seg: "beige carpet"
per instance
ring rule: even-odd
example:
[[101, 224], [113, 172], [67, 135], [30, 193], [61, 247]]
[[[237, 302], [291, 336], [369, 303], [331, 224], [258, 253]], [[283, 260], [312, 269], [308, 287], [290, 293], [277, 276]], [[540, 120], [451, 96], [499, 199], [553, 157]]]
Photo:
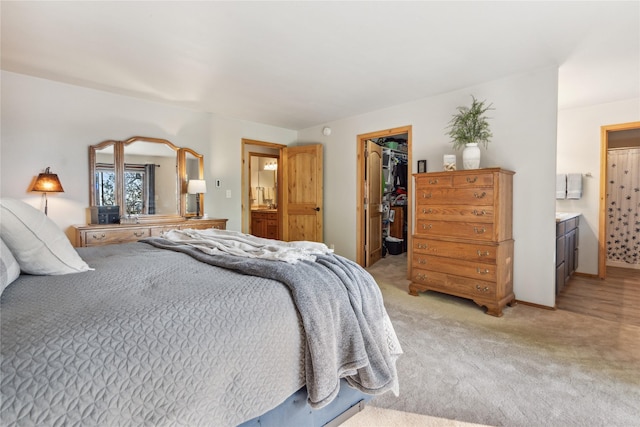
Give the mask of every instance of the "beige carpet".
[[[404, 351], [398, 362], [400, 394], [397, 398], [390, 392], [372, 399], [368, 406], [444, 419], [484, 425], [499, 426], [640, 426], [640, 327], [561, 310], [548, 310], [521, 304], [505, 308], [503, 317], [498, 318], [484, 314], [484, 310], [469, 300], [432, 292], [422, 293], [416, 298], [407, 293], [406, 255], [389, 256], [368, 269], [380, 286], [386, 306]], [[382, 422], [382, 414], [374, 413], [370, 422]]]
[[374, 407], [372, 406], [366, 406], [364, 410], [342, 424], [341, 427], [466, 427], [479, 426], [481, 425], [475, 424], [418, 414]]

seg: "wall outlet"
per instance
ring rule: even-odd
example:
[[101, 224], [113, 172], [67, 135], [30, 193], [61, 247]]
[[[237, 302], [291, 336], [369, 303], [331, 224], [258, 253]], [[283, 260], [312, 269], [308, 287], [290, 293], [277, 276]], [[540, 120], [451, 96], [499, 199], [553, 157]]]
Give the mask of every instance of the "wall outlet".
[[232, 197], [231, 194], [231, 190], [227, 189], [229, 190], [226, 190], [226, 198], [230, 199]]

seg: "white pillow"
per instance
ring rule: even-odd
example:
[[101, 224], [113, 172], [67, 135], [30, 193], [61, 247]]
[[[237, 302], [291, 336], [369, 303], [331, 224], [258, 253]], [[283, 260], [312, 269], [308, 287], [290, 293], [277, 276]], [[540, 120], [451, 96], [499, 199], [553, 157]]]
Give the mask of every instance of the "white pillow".
[[18, 263], [8, 247], [6, 245], [3, 240], [0, 239], [0, 293], [20, 275], [20, 268]]
[[3, 198], [0, 201], [0, 236], [9, 248], [19, 264], [22, 272], [37, 275], [59, 275], [90, 270], [89, 266], [82, 260], [61, 229], [41, 211], [19, 200]]

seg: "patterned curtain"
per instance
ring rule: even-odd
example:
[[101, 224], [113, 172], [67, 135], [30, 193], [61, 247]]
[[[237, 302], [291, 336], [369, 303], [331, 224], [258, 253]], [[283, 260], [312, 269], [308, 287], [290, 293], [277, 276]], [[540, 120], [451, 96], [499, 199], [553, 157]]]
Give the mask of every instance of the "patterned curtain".
[[640, 148], [630, 148], [628, 149], [613, 149], [608, 151], [608, 177], [606, 202], [607, 206], [607, 252], [609, 260], [623, 262], [630, 264], [640, 264]]

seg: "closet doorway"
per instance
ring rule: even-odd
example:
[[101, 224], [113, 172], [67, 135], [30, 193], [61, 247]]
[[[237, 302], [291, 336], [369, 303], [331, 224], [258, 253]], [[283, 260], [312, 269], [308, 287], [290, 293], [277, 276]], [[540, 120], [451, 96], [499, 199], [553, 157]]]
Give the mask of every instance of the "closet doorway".
[[608, 264], [630, 268], [639, 268], [637, 243], [640, 236], [637, 231], [638, 217], [638, 205], [640, 201], [638, 170], [638, 151], [640, 151], [640, 122], [601, 126], [601, 157], [598, 264], [598, 276], [601, 280], [606, 278], [606, 269]]
[[411, 149], [412, 127], [406, 126], [358, 135], [357, 140], [357, 180], [357, 263], [365, 267], [370, 267], [383, 256], [397, 256], [407, 252], [407, 261], [411, 263], [411, 194], [412, 188]]

